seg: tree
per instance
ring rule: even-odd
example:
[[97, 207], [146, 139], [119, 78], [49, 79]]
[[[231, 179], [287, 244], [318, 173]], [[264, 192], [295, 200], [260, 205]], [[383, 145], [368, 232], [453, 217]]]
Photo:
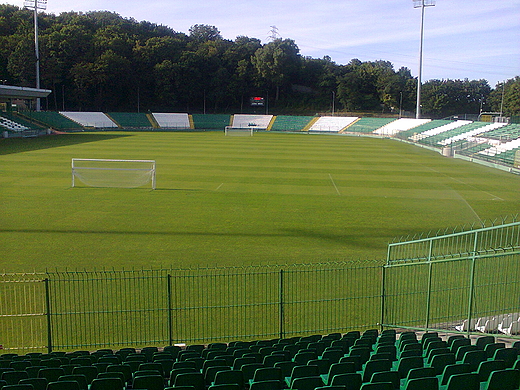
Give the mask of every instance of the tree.
[[299, 49], [294, 41], [290, 39], [275, 39], [275, 40], [258, 49], [252, 59], [253, 64], [260, 76], [276, 87], [276, 95], [275, 99], [278, 100], [280, 88], [288, 84], [297, 73], [300, 63]]
[[201, 24], [196, 24], [189, 28], [190, 38], [197, 42], [201, 42], [221, 40], [222, 38], [221, 34], [217, 27], [209, 25]]
[[473, 114], [478, 115], [482, 102], [486, 100], [491, 90], [486, 80], [448, 80], [430, 80], [423, 85], [422, 92], [422, 104], [424, 113], [434, 118], [440, 118], [460, 114]]
[[520, 76], [516, 76], [515, 78], [509, 79], [502, 83], [498, 83], [495, 88], [490, 94], [489, 99], [491, 110], [495, 112], [501, 112], [507, 116], [516, 116], [520, 115]]

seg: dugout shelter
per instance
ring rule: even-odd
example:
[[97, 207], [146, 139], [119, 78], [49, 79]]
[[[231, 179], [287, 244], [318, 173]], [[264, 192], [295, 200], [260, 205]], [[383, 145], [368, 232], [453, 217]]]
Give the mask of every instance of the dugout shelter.
[[32, 107], [34, 102], [39, 98], [44, 98], [48, 96], [52, 91], [47, 89], [39, 89], [35, 88], [23, 87], [4, 85], [0, 85], [0, 111], [5, 112], [11, 112], [15, 103], [21, 102], [27, 106], [27, 108]]

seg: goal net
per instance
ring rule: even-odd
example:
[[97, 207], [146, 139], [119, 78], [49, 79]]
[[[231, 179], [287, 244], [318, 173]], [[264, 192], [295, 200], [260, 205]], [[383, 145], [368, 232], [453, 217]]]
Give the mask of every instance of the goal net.
[[226, 126], [225, 129], [225, 135], [228, 136], [253, 136], [254, 131], [254, 127], [244, 127], [240, 128], [238, 127]]
[[136, 188], [150, 185], [152, 189], [155, 189], [156, 183], [156, 168], [154, 160], [128, 160], [106, 159], [86, 159], [72, 158], [72, 188], [81, 183], [86, 186], [99, 187], [130, 188]]

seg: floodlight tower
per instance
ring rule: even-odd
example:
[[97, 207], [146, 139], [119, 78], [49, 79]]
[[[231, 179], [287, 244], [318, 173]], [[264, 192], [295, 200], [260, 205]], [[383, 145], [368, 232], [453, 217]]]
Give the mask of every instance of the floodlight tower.
[[414, 8], [421, 8], [421, 16], [420, 37], [419, 64], [417, 90], [416, 115], [416, 119], [420, 119], [421, 113], [421, 91], [422, 73], [423, 51], [424, 24], [424, 11], [425, 7], [435, 6], [435, 0], [413, 0]]
[[[39, 89], [40, 87], [40, 61], [39, 50], [38, 27], [38, 10], [45, 10], [47, 5], [47, 0], [25, 0], [24, 5], [25, 8], [34, 10], [34, 32], [35, 50], [35, 54], [36, 64], [35, 62], [36, 70], [36, 88]], [[40, 98], [36, 98], [36, 111], [40, 111]]]

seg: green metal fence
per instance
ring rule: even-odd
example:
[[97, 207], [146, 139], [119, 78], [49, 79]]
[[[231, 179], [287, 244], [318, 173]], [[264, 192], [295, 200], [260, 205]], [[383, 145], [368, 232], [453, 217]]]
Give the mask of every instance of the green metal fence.
[[0, 314], [1, 343], [4, 349], [16, 352], [28, 349], [41, 350], [66, 350], [116, 348], [125, 346], [168, 345], [179, 343], [205, 343], [223, 341], [277, 338], [308, 334], [338, 332], [376, 326], [379, 321], [381, 262], [369, 261], [361, 263], [339, 263], [277, 267], [255, 267], [187, 270], [149, 270], [82, 272], [57, 272], [34, 275], [3, 275], [0, 281], [0, 295], [2, 302]]
[[[496, 333], [498, 324], [509, 315], [518, 319], [520, 311], [520, 222], [501, 225], [417, 240], [389, 244], [387, 263], [384, 268], [382, 325], [387, 326], [409, 328], [438, 329], [469, 332], [477, 330]], [[486, 321], [490, 321], [489, 328], [485, 327]]]
[[173, 345], [178, 343], [197, 344], [223, 341], [265, 339], [359, 330], [381, 326], [386, 327], [471, 332], [477, 330], [484, 332], [497, 332], [496, 325], [520, 317], [520, 221], [503, 225], [390, 244], [386, 264], [376, 261], [283, 266], [270, 266], [180, 270], [151, 270], [76, 272], [51, 272], [43, 274], [0, 275], [0, 345], [8, 352], [67, 350]]

